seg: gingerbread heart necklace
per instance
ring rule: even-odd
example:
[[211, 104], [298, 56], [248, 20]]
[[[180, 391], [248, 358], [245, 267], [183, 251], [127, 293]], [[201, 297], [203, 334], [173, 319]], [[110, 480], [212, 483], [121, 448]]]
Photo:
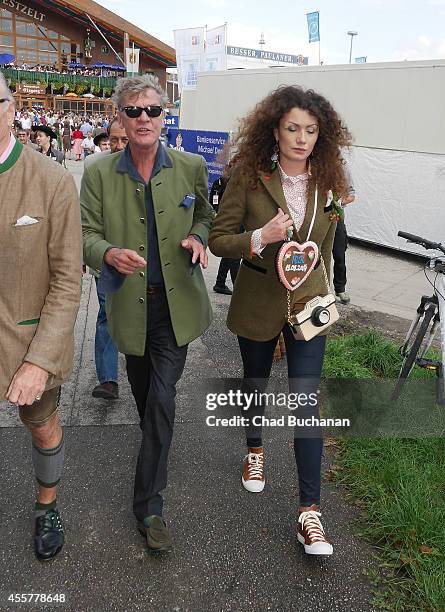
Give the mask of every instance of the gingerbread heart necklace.
[[317, 244], [309, 240], [315, 220], [318, 200], [318, 189], [315, 192], [315, 199], [314, 210], [306, 241], [301, 244], [295, 241], [291, 240], [289, 234], [286, 241], [277, 253], [276, 264], [277, 271], [280, 281], [288, 291], [294, 291], [304, 283], [312, 272], [318, 260], [319, 252]]

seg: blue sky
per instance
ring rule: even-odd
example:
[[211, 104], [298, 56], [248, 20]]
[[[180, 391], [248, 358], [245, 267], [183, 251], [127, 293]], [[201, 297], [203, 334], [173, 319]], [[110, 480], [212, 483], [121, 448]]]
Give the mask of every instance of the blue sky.
[[347, 34], [348, 29], [358, 31], [353, 43], [353, 57], [367, 56], [368, 62], [434, 59], [445, 57], [445, 0], [319, 0], [315, 2], [294, 0], [170, 0], [163, 4], [141, 0], [100, 0], [101, 4], [173, 47], [173, 29], [200, 26], [214, 27], [228, 22], [228, 44], [257, 48], [261, 32], [265, 32], [265, 50], [308, 55], [311, 64], [318, 63], [318, 43], [308, 44], [306, 13], [318, 10], [320, 14], [321, 58], [325, 64], [348, 63], [350, 38]]

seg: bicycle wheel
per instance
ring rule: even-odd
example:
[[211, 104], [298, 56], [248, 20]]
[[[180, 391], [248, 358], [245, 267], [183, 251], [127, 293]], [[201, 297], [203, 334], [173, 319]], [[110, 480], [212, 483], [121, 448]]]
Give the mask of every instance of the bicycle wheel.
[[436, 315], [436, 309], [432, 304], [426, 309], [415, 339], [402, 364], [400, 372], [394, 390], [391, 395], [391, 401], [396, 401], [399, 397], [405, 382], [411, 371], [414, 365], [415, 361], [423, 340], [433, 317]]

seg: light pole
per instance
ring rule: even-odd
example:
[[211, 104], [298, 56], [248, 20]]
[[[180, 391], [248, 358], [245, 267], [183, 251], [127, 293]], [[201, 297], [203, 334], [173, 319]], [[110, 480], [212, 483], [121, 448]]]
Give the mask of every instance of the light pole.
[[351, 37], [350, 50], [349, 62], [351, 65], [352, 59], [352, 53], [353, 37], [359, 34], [358, 33], [357, 31], [348, 31], [347, 34]]
[[[262, 32], [261, 34], [259, 43], [261, 52], [262, 54], [265, 44], [264, 33]], [[263, 57], [261, 57], [261, 63], [265, 62], [264, 61]]]

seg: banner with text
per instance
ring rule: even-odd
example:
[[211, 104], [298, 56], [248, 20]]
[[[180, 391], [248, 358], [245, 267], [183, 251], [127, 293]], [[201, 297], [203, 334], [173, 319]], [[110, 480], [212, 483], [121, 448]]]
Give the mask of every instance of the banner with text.
[[206, 36], [205, 53], [205, 64], [203, 68], [205, 71], [226, 70], [227, 66], [226, 44], [227, 34], [227, 26], [223, 25], [212, 29], [207, 30]]
[[174, 30], [174, 35], [177, 65], [178, 75], [178, 82], [180, 90], [195, 89], [196, 87], [198, 74], [203, 68], [205, 48], [205, 27], [187, 28], [186, 29]]
[[308, 65], [308, 57], [301, 55], [294, 55], [286, 53], [262, 50], [228, 45], [227, 48], [227, 55], [253, 59], [263, 60], [282, 63], [287, 63], [301, 65]]
[[169, 128], [167, 136], [167, 146], [174, 149], [188, 152], [198, 154], [204, 157], [208, 168], [208, 175], [209, 191], [214, 181], [222, 175], [224, 168], [224, 164], [220, 162], [218, 158], [229, 138], [228, 132], [218, 132], [187, 130], [181, 130], [174, 128]]

